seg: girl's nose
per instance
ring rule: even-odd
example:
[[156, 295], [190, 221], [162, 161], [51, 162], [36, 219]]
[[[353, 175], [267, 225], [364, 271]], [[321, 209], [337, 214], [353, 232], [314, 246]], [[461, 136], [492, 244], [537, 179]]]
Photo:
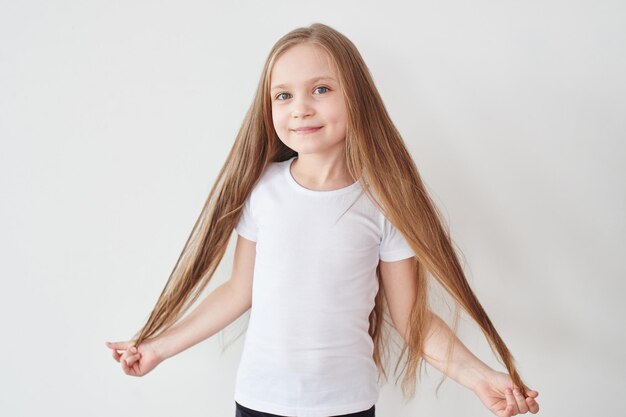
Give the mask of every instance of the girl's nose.
[[297, 117], [303, 117], [314, 113], [314, 109], [309, 99], [305, 98], [302, 98], [293, 100], [292, 116]]

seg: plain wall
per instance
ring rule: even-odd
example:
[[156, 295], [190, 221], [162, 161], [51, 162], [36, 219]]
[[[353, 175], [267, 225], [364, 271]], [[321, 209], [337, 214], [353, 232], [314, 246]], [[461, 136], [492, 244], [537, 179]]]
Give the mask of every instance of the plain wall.
[[[217, 335], [168, 360], [141, 379], [125, 375], [103, 342], [126, 340], [145, 322], [173, 267], [228, 152], [254, 94], [265, 58], [275, 41], [290, 30], [319, 21], [337, 29], [353, 41], [365, 59], [388, 110], [403, 137], [464, 258], [468, 280], [512, 352], [524, 380], [539, 393], [540, 415], [580, 416], [613, 414], [626, 374], [624, 358], [625, 224], [626, 7], [619, 1], [450, 1], [428, 2], [142, 1], [2, 1], [0, 5], [0, 244], [2, 265], [0, 371], [0, 413], [4, 416], [234, 416], [234, 382], [248, 321], [246, 315]], [[436, 398], [434, 389], [442, 374], [428, 366], [414, 399], [404, 405], [393, 375], [381, 391], [376, 414], [381, 417], [492, 416], [473, 393], [448, 378]], [[466, 319], [458, 335], [486, 363], [503, 371], [477, 327]], [[229, 278], [235, 234], [208, 291]]]

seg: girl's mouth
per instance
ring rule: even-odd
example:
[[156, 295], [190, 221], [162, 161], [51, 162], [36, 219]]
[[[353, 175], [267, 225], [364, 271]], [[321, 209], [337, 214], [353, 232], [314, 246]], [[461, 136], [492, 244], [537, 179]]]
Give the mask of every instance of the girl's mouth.
[[294, 133], [299, 134], [308, 134], [313, 133], [318, 131], [323, 127], [318, 127], [314, 128], [308, 128], [296, 130], [294, 130]]

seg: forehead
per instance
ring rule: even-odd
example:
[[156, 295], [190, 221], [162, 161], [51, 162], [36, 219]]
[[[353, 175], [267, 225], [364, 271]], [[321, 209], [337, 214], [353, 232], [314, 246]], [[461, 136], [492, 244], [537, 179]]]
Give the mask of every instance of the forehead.
[[305, 84], [320, 77], [332, 80], [337, 80], [336, 74], [329, 56], [323, 49], [317, 46], [308, 44], [300, 44], [292, 47], [280, 55], [275, 62], [270, 75], [270, 84], [272, 89], [281, 86], [287, 86], [301, 84]]

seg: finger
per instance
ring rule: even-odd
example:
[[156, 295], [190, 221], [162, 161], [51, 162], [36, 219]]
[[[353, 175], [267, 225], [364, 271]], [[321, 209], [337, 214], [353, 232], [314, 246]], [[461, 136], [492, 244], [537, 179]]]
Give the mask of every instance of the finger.
[[128, 349], [130, 345], [131, 347], [131, 342], [127, 341], [119, 342], [108, 342], [107, 340], [106, 344], [109, 348], [123, 350]]
[[120, 358], [120, 362], [128, 364], [128, 358], [132, 355], [130, 351], [131, 350], [126, 350], [121, 354]]
[[530, 397], [536, 398], [539, 394], [536, 390], [527, 389], [526, 394]]
[[504, 417], [511, 417], [515, 415], [516, 415], [513, 408], [515, 406], [511, 405], [507, 405], [505, 409], [501, 412], [504, 413], [499, 416]]
[[129, 342], [110, 342], [106, 342], [107, 347], [111, 348], [112, 350], [112, 356], [115, 360], [119, 362], [120, 360], [120, 354], [117, 350], [124, 350], [128, 348]]
[[510, 415], [513, 416], [519, 413], [519, 409], [517, 405], [517, 402], [514, 397], [513, 394], [512, 390], [510, 388], [506, 388], [505, 391], [505, 398], [507, 402], [507, 410], [510, 410]]
[[520, 413], [526, 413], [529, 411], [528, 408], [525, 398], [522, 394], [521, 390], [517, 387], [515, 387], [513, 391], [513, 394], [517, 404]]
[[141, 366], [139, 360], [135, 360], [130, 366], [134, 374], [135, 375], [139, 375]]
[[532, 397], [528, 397], [527, 399], [526, 397], [526, 401], [529, 409], [532, 414], [536, 414], [539, 410], [539, 406], [537, 402]]
[[137, 354], [130, 356], [126, 359], [128, 366], [131, 366], [139, 359], [140, 355], [138, 352]]
[[112, 349], [112, 356], [118, 363], [120, 360], [121, 355], [120, 353], [117, 349], [113, 348]]
[[131, 356], [127, 360], [128, 374], [130, 375], [135, 376], [139, 375], [140, 369], [140, 363], [137, 358], [141, 355], [139, 354]]
[[128, 374], [130, 369], [125, 357], [122, 357], [120, 360], [120, 362], [122, 369], [124, 373]]
[[123, 372], [129, 375], [135, 375], [135, 370], [133, 366], [133, 365], [137, 366], [137, 363], [132, 361], [132, 356], [128, 355], [124, 354], [126, 355], [123, 355], [121, 361]]
[[133, 354], [138, 352], [138, 348], [134, 345], [134, 341], [128, 341], [124, 342], [107, 342], [114, 351], [123, 351], [123, 353]]

